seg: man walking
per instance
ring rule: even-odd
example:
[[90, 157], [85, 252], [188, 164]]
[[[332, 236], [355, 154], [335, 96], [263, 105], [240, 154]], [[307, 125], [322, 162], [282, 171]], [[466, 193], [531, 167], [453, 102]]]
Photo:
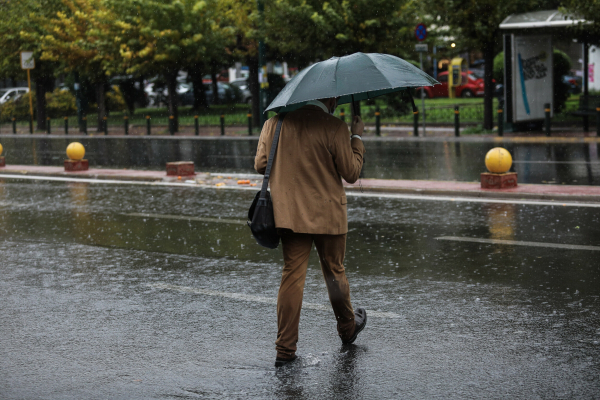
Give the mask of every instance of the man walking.
[[[361, 137], [365, 125], [357, 115], [353, 118], [350, 136], [347, 124], [331, 115], [337, 106], [337, 98], [328, 98], [309, 102], [300, 109], [290, 112], [283, 121], [278, 147], [270, 178], [270, 185], [276, 227], [280, 230], [284, 261], [284, 265], [277, 303], [278, 333], [276, 343], [277, 356], [275, 366], [281, 366], [296, 359], [299, 320], [309, 256], [313, 242], [317, 249], [330, 300], [337, 322], [338, 333], [343, 344], [352, 344], [366, 324], [367, 317], [364, 309], [358, 308], [354, 313], [350, 298], [350, 291], [343, 264], [348, 229], [346, 197], [341, 178], [350, 183], [357, 182], [362, 168], [365, 149]], [[255, 160], [255, 168], [261, 175], [265, 173], [278, 115], [266, 121], [261, 133]]]

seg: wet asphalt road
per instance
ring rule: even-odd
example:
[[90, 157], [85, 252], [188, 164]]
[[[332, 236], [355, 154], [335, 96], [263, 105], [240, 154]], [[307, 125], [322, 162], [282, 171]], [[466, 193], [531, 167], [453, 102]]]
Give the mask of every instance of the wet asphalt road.
[[[600, 250], [600, 208], [427, 201], [349, 196], [350, 228], [346, 264], [354, 306], [370, 309], [368, 326], [352, 347], [341, 347], [315, 253], [310, 258], [300, 330], [299, 363], [278, 370], [274, 368], [276, 325], [275, 305], [281, 266], [281, 251], [264, 250], [255, 245], [243, 220], [254, 192], [164, 187], [1, 180], [0, 187], [0, 399], [128, 399], [211, 398], [440, 399], [495, 398], [546, 399], [600, 399]], [[466, 242], [436, 239], [441, 237], [510, 240], [512, 244]], [[592, 248], [556, 248], [555, 243]], [[545, 247], [523, 245], [522, 241], [540, 243]]]

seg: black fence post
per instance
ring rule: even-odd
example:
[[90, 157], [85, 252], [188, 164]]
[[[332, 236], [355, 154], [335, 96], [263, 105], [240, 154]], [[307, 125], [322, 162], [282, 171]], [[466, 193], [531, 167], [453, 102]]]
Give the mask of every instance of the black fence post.
[[551, 107], [550, 103], [546, 103], [544, 104], [545, 112], [545, 133], [547, 137], [551, 136]]
[[29, 120], [29, 126], [30, 134], [33, 134], [33, 117], [34, 116], [30, 115]]
[[46, 126], [47, 134], [51, 134], [51, 121], [50, 117], [47, 117], [47, 122]]
[[128, 135], [129, 133], [129, 126], [128, 115], [124, 115], [124, 131], [125, 135]]
[[104, 135], [108, 135], [108, 125], [107, 116], [104, 116], [102, 120], [103, 124], [103, 127]]
[[82, 129], [85, 135], [87, 135], [87, 118], [88, 117], [84, 116], [82, 118]]
[[12, 122], [13, 134], [16, 134], [16, 118], [14, 117], [12, 117]]
[[220, 119], [221, 135], [224, 136], [225, 134], [225, 115], [223, 114], [220, 115]]
[[345, 122], [345, 113], [343, 107], [340, 111], [340, 118], [342, 122]]
[[251, 136], [252, 134], [252, 111], [253, 110], [249, 109], [247, 114], [248, 122], [248, 135]]
[[175, 133], [175, 122], [174, 117], [175, 116], [171, 115], [169, 117], [169, 131], [170, 135], [174, 135]]
[[597, 107], [596, 110], [596, 135], [599, 136], [600, 136], [600, 107]]
[[198, 136], [199, 134], [199, 124], [198, 115], [195, 115], [194, 118], [195, 136]]
[[151, 135], [151, 119], [150, 115], [146, 115], [147, 127], [147, 135]]
[[497, 113], [498, 117], [498, 136], [502, 137], [503, 135], [503, 126], [504, 122], [503, 113], [503, 103], [504, 102], [500, 101], [498, 107]]
[[413, 134], [416, 138], [417, 137], [419, 136], [418, 129], [419, 115], [419, 111], [417, 110], [418, 111], [413, 111], [414, 123], [413, 130]]
[[68, 117], [65, 116], [64, 119], [64, 127], [65, 135], [68, 135], [68, 130], [69, 126]]
[[460, 135], [460, 113], [459, 106], [457, 105], [455, 105], [454, 110], [454, 129], [455, 137], [459, 137]]
[[376, 121], [376, 136], [380, 136], [381, 135], [380, 128], [380, 112], [379, 107], [376, 107], [375, 115]]

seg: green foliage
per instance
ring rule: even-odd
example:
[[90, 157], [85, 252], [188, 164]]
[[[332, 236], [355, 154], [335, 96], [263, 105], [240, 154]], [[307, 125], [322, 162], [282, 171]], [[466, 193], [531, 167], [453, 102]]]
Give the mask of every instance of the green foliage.
[[565, 108], [565, 103], [569, 96], [569, 86], [563, 82], [562, 77], [568, 74], [571, 68], [571, 61], [565, 53], [559, 50], [555, 49], [553, 51], [553, 87], [554, 93], [553, 104], [554, 112], [557, 113], [561, 112]]
[[67, 90], [61, 90], [57, 87], [52, 93], [46, 93], [46, 98], [47, 106], [46, 110], [47, 114], [50, 118], [60, 118], [66, 116], [76, 115], [76, 99], [73, 93]]
[[109, 111], [113, 111], [124, 112], [128, 110], [128, 108], [120, 88], [118, 85], [114, 85], [111, 87], [111, 91], [107, 92], [106, 97], [107, 103], [107, 107]]
[[412, 54], [415, 21], [421, 20], [417, 6], [417, 2], [409, 0], [335, 0], [324, 2], [317, 0], [281, 0], [268, 3], [265, 8], [264, 36], [267, 46], [286, 56], [301, 67], [316, 59], [327, 59], [333, 56], [341, 56], [357, 52], [375, 52], [395, 54], [405, 58]]
[[581, 23], [571, 28], [571, 31], [581, 39], [585, 39], [600, 46], [600, 1], [596, 0], [561, 0], [561, 11], [574, 17], [574, 19], [586, 19], [586, 24]]
[[[7, 122], [11, 121], [14, 116], [18, 121], [23, 120], [28, 120], [30, 115], [29, 100], [29, 95], [19, 97], [17, 100], [12, 101], [8, 101], [0, 106], [0, 122]], [[33, 99], [34, 111], [35, 115], [35, 93], [32, 93]]]
[[500, 83], [504, 84], [504, 55], [502, 51], [495, 56], [493, 64], [493, 79], [497, 82], [495, 83]]
[[[57, 89], [52, 92], [46, 93], [46, 108], [47, 116], [53, 119], [76, 115], [76, 100], [74, 95], [71, 91]], [[10, 101], [0, 106], [0, 122], [6, 122], [11, 121], [11, 117], [15, 117], [18, 121], [28, 120], [30, 115], [29, 104], [29, 94], [19, 97], [16, 101]], [[36, 104], [36, 93], [32, 92], [33, 111], [35, 116], [37, 111]]]

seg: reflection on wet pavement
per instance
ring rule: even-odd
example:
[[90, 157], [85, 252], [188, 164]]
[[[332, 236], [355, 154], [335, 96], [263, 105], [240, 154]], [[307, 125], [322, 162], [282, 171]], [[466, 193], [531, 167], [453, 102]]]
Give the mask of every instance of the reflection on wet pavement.
[[[518, 173], [519, 183], [538, 183], [580, 185], [600, 185], [600, 143], [594, 141], [587, 143], [553, 143], [518, 141], [495, 142], [464, 138], [468, 140], [454, 141], [423, 141], [365, 140], [366, 154], [363, 178], [474, 181], [480, 181], [480, 172], [485, 172], [484, 156], [492, 147], [504, 146], [512, 155], [514, 162], [512, 170]], [[86, 155], [92, 167], [129, 168], [163, 170], [167, 161], [194, 161], [197, 171], [237, 173], [254, 173], [253, 165], [256, 152], [257, 138], [231, 138], [223, 139], [199, 138], [195, 139], [185, 138], [178, 139], [133, 137], [126, 138], [104, 137], [86, 137], [77, 139], [86, 147]], [[6, 136], [2, 138], [7, 164], [46, 165], [61, 166], [65, 155], [65, 149], [73, 138], [35, 138]]]
[[279, 370], [273, 369], [276, 320], [274, 304], [281, 272], [281, 252], [258, 248], [242, 223], [254, 192], [141, 186], [137, 187], [6, 180], [0, 184], [0, 357], [0, 394], [4, 398], [279, 398], [593, 398], [600, 392], [599, 265], [596, 251], [437, 240], [441, 236], [585, 246], [600, 246], [600, 211], [590, 208], [474, 203], [450, 203], [354, 197], [349, 199], [349, 228], [346, 263], [354, 305], [398, 318], [373, 318], [354, 346], [340, 346], [316, 254], [311, 254], [300, 329], [299, 362]]

